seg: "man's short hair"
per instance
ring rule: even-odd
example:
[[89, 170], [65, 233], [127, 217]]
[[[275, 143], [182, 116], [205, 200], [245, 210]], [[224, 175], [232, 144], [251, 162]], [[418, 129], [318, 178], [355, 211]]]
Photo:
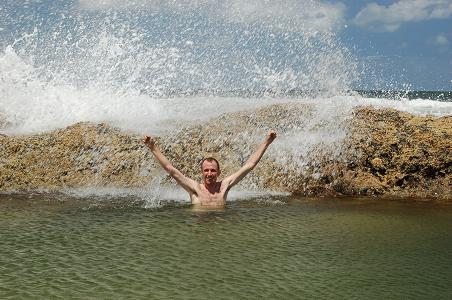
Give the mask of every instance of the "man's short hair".
[[213, 162], [215, 162], [217, 164], [218, 170], [219, 172], [220, 170], [220, 165], [218, 161], [218, 160], [213, 157], [206, 157], [202, 159], [200, 163], [200, 166], [202, 170], [202, 166], [204, 162], [204, 161]]

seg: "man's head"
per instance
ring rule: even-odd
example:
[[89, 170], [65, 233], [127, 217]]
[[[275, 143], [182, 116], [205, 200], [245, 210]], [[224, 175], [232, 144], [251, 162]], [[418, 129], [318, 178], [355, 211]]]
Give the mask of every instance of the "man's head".
[[215, 158], [211, 157], [207, 157], [202, 160], [201, 163], [202, 178], [205, 184], [209, 185], [217, 182], [217, 179], [221, 172], [220, 169], [219, 163]]

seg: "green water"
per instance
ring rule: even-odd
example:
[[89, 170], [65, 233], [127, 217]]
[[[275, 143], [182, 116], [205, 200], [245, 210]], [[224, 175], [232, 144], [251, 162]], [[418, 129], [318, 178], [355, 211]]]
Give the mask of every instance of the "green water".
[[224, 211], [210, 212], [196, 212], [187, 207], [167, 207], [156, 209], [145, 209], [132, 200], [122, 199], [111, 201], [71, 199], [58, 199], [48, 196], [20, 196], [2, 195], [0, 199], [0, 299], [452, 299], [452, 207], [427, 204], [389, 202], [370, 200], [316, 200], [289, 198], [233, 202]]

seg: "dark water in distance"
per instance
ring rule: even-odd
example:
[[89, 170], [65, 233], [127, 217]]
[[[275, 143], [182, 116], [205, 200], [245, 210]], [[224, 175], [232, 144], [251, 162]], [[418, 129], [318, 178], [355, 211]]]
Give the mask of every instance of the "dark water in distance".
[[361, 95], [365, 97], [374, 98], [382, 98], [397, 99], [404, 98], [412, 100], [413, 99], [420, 99], [441, 101], [450, 102], [452, 101], [452, 91], [389, 91], [377, 90], [369, 91], [359, 90], [355, 92], [357, 92]]
[[107, 200], [59, 199], [47, 195], [35, 196], [0, 195], [0, 299], [352, 299], [452, 299], [452, 207], [418, 203], [387, 202], [379, 200], [275, 198], [232, 202], [224, 211], [197, 212], [188, 207], [167, 207], [156, 209], [145, 209], [132, 199]]
[[[153, 95], [153, 94], [143, 90], [142, 92], [153, 96], [164, 97], [197, 96], [209, 96], [232, 97], [241, 97], [246, 98], [263, 97], [267, 96], [272, 97], [310, 97], [325, 94], [321, 91], [308, 91], [295, 89], [285, 90], [274, 90], [268, 89], [256, 90], [244, 90], [240, 89], [232, 90], [202, 90], [195, 89], [191, 90], [168, 90], [163, 94]], [[351, 90], [343, 92], [345, 95], [349, 94], [351, 95], [356, 93], [364, 97], [371, 98], [402, 99], [419, 99], [439, 101], [450, 102], [452, 101], [452, 91], [409, 91], [387, 90]]]

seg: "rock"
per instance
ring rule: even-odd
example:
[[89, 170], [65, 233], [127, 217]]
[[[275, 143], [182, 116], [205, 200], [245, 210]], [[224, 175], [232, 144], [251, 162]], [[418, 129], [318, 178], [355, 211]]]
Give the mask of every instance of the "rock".
[[374, 169], [379, 170], [384, 169], [384, 163], [383, 159], [382, 159], [378, 157], [371, 159], [371, 165], [372, 165]]
[[[290, 103], [274, 105], [258, 109], [226, 114], [216, 118], [205, 127], [197, 125], [187, 127], [174, 134], [157, 138], [157, 142], [164, 153], [181, 171], [196, 180], [200, 180], [199, 161], [206, 156], [214, 156], [220, 161], [222, 173], [226, 175], [238, 169], [262, 140], [268, 127], [278, 130], [279, 137], [256, 168], [244, 179], [243, 186], [269, 189], [305, 195], [325, 196], [340, 195], [356, 195], [402, 197], [431, 197], [445, 201], [451, 201], [452, 164], [450, 158], [452, 138], [452, 120], [450, 116], [438, 118], [416, 116], [391, 109], [377, 109], [370, 107], [356, 107], [352, 118], [337, 125], [344, 128], [345, 136], [341, 139], [328, 144], [321, 140], [307, 148], [305, 140], [282, 141], [296, 133], [295, 137], [300, 136], [309, 126], [314, 113], [313, 107], [305, 104]], [[128, 134], [106, 124], [78, 123], [61, 130], [30, 136], [0, 136], [0, 191], [41, 189], [56, 190], [66, 187], [97, 186], [138, 187], [148, 184], [161, 170], [138, 136]]]
[[[147, 157], [147, 153], [142, 151], [128, 151], [130, 147], [144, 148], [138, 137], [134, 139], [118, 130], [111, 128], [104, 124], [79, 123], [65, 129], [34, 136], [6, 137], [1, 138], [0, 167], [0, 174], [5, 178], [12, 177], [16, 180], [0, 180], [0, 189], [4, 191], [11, 190], [26, 190], [42, 188], [49, 189], [58, 189], [65, 187], [112, 185], [121, 186], [142, 186], [152, 177], [140, 175], [141, 168], [154, 169], [153, 161]], [[34, 182], [33, 186], [30, 182]]]

